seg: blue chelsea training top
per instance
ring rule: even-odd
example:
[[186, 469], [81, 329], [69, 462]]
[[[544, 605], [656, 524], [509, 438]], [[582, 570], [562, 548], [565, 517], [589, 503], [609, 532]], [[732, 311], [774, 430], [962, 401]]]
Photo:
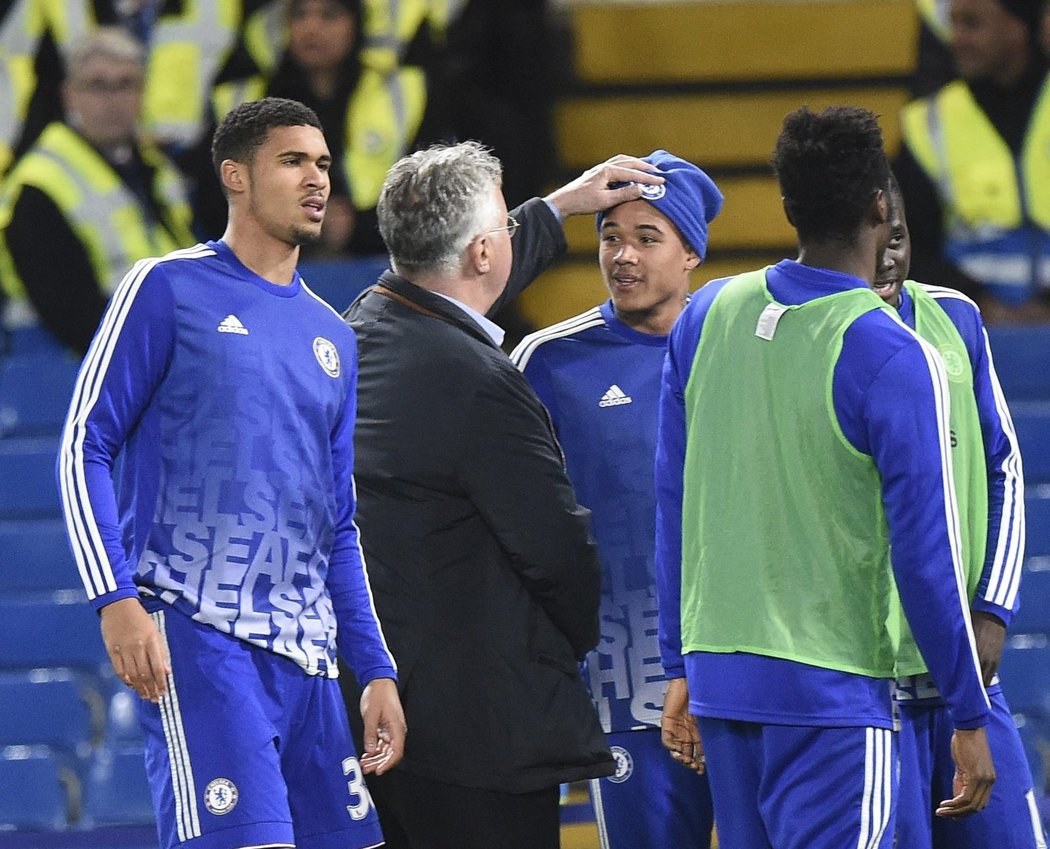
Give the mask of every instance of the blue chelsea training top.
[[354, 333], [329, 306], [307, 289], [297, 273], [290, 286], [273, 285], [246, 268], [223, 242], [212, 242], [137, 263], [117, 288], [81, 369], [61, 443], [58, 472], [68, 531], [87, 594], [96, 608], [139, 593], [157, 598], [200, 622], [294, 661], [309, 673], [334, 677], [337, 622], [341, 649], [363, 685], [375, 677], [394, 677], [394, 662], [386, 648], [374, 609], [354, 522], [353, 433], [357, 361]]
[[653, 561], [655, 506], [653, 475], [660, 379], [668, 336], [640, 333], [616, 319], [611, 301], [526, 337], [511, 355], [550, 412], [578, 500], [592, 511], [592, 527], [602, 564], [601, 642], [587, 657], [585, 675], [595, 699], [604, 731], [615, 732], [659, 725], [666, 683], [660, 661]]

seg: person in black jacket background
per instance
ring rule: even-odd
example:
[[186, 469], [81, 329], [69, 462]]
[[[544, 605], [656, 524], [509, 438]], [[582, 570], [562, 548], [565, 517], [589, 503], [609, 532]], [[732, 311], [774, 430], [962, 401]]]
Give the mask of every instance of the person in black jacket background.
[[423, 150], [398, 161], [386, 178], [378, 206], [379, 225], [394, 268], [355, 301], [345, 314], [359, 339], [359, 395], [355, 445], [359, 527], [377, 609], [398, 667], [409, 732], [402, 768], [370, 784], [390, 849], [555, 849], [559, 843], [558, 784], [612, 773], [613, 761], [576, 663], [598, 642], [599, 568], [587, 510], [577, 504], [546, 409], [500, 348], [502, 330], [486, 317], [519, 292], [566, 248], [560, 222], [565, 215], [594, 212], [641, 196], [640, 183], [663, 182], [640, 160], [617, 156], [543, 199], [531, 199], [507, 216], [499, 161], [475, 141]]

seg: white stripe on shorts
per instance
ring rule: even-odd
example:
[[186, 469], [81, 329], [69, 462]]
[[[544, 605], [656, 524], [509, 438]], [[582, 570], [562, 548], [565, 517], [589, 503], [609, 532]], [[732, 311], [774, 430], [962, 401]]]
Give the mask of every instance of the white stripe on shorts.
[[593, 807], [599, 840], [599, 849], [610, 849], [609, 835], [605, 819], [604, 806], [603, 800], [601, 794], [601, 784], [599, 779], [590, 779], [589, 783]]
[[1032, 826], [1035, 839], [1035, 845], [1036, 849], [1047, 849], [1047, 844], [1037, 803], [1034, 795], [1034, 791], [1031, 789], [1027, 792], [1026, 797], [1032, 822]]
[[889, 729], [867, 728], [865, 732], [865, 774], [861, 813], [861, 826], [857, 849], [877, 849], [889, 822], [892, 805], [892, 772], [893, 764], [892, 733]]
[[[195, 786], [173, 674], [167, 676], [168, 691], [159, 702], [169, 759], [179, 842], [202, 836]], [[170, 658], [166, 629], [165, 612], [161, 610], [151, 614], [159, 630]]]

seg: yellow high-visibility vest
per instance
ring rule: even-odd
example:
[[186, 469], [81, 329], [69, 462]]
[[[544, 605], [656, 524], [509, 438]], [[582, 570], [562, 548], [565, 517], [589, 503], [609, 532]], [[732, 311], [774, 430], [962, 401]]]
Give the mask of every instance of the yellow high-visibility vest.
[[364, 0], [364, 18], [362, 29], [364, 40], [361, 55], [362, 64], [381, 72], [389, 72], [402, 64], [406, 49], [423, 25], [429, 24], [431, 32], [438, 41], [444, 41], [449, 25], [460, 13], [466, 5], [467, 0]]
[[911, 153], [937, 189], [944, 210], [945, 254], [970, 276], [997, 290], [998, 297], [1015, 302], [1026, 300], [1037, 286], [1050, 286], [1050, 78], [1037, 99], [1020, 154], [1016, 158], [978, 104], [964, 81], [951, 82], [932, 96], [908, 103], [901, 112], [902, 135]]
[[87, 33], [97, 25], [91, 0], [13, 0], [0, 23], [0, 175], [10, 166], [13, 148], [21, 133], [37, 83], [35, 68], [36, 54], [44, 34], [49, 31], [59, 49], [64, 53], [69, 45]]
[[110, 295], [132, 265], [141, 258], [161, 255], [197, 242], [190, 229], [191, 215], [181, 175], [156, 148], [140, 144], [143, 159], [155, 170], [154, 193], [160, 204], [165, 226], [150, 223], [143, 214], [137, 198], [100, 154], [66, 124], [55, 122], [46, 127], [37, 142], [18, 162], [0, 186], [0, 279], [8, 296], [15, 300], [25, 299], [25, 290], [15, 268], [4, 234], [19, 196], [26, 186], [33, 186], [52, 199], [86, 249], [101, 291]]
[[180, 15], [163, 15], [156, 20], [152, 32], [144, 98], [144, 127], [159, 142], [187, 148], [197, 142], [207, 128], [208, 110], [215, 80], [232, 53], [243, 33], [244, 41], [258, 67], [266, 73], [274, 68], [284, 44], [284, 4], [279, 0], [271, 0], [246, 21], [243, 16], [243, 0], [184, 0]]

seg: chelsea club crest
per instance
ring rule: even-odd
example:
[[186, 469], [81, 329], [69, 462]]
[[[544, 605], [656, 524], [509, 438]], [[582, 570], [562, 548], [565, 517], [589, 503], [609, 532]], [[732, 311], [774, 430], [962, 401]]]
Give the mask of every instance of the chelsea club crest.
[[608, 780], [614, 783], [621, 783], [629, 779], [633, 772], [633, 758], [627, 750], [619, 746], [613, 745], [610, 749], [614, 759], [616, 771]]
[[322, 368], [330, 377], [335, 378], [339, 377], [340, 373], [340, 361], [338, 352], [333, 343], [322, 337], [316, 337], [313, 342], [313, 351], [318, 362]]
[[640, 184], [641, 194], [642, 198], [650, 201], [662, 198], [666, 192], [666, 186], [663, 184], [658, 185], [648, 184]]
[[237, 787], [233, 782], [225, 778], [217, 778], [208, 783], [204, 791], [204, 801], [206, 809], [212, 814], [219, 816], [227, 814], [237, 805], [239, 794]]

